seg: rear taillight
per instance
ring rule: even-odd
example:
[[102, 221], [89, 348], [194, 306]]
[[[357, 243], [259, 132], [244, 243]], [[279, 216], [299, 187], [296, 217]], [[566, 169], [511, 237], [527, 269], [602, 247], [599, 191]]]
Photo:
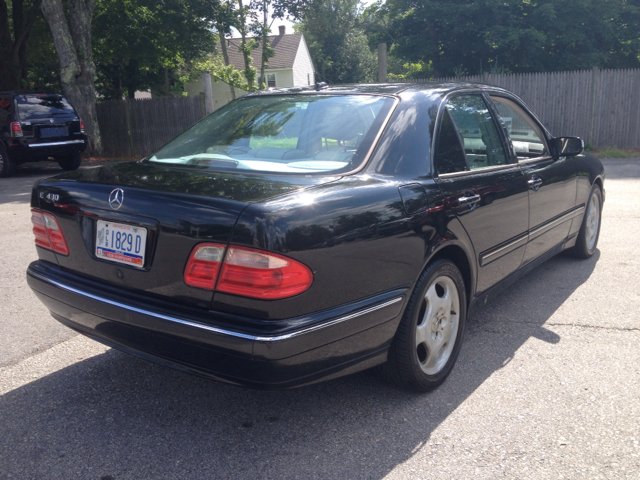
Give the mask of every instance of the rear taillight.
[[23, 133], [22, 131], [21, 124], [18, 122], [13, 122], [10, 124], [11, 132], [11, 136], [14, 137], [23, 137]]
[[313, 280], [312, 272], [304, 265], [292, 259], [271, 253], [262, 252], [258, 250], [239, 247], [230, 247], [224, 262], [216, 290], [243, 296], [266, 299], [278, 299], [293, 296], [303, 292], [309, 288]]
[[80, 131], [81, 133], [85, 133], [84, 124], [82, 119], [80, 119]]
[[225, 255], [225, 247], [217, 244], [201, 244], [194, 249], [189, 258], [184, 275], [185, 283], [192, 286], [243, 296], [262, 299], [280, 299], [290, 297], [306, 291], [313, 283], [313, 274], [309, 268], [293, 259], [272, 253], [250, 248], [232, 246], [228, 248]]
[[35, 243], [39, 246], [56, 252], [63, 255], [69, 255], [69, 250], [64, 236], [57, 220], [52, 214], [36, 209], [32, 209], [32, 215], [31, 220], [33, 224], [33, 232], [35, 236]]
[[195, 287], [211, 290], [213, 290], [218, 276], [225, 249], [225, 245], [209, 244], [201, 244], [192, 251], [186, 266], [184, 274], [185, 284]]

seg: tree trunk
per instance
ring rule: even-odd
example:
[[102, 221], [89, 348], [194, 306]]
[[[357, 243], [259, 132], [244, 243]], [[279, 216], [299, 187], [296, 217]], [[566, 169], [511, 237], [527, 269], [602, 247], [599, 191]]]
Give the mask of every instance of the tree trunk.
[[248, 91], [251, 92], [254, 90], [253, 85], [253, 80], [250, 71], [249, 52], [247, 51], [246, 44], [247, 27], [246, 22], [246, 13], [245, 13], [242, 0], [237, 0], [240, 8], [240, 18], [241, 24], [239, 30], [241, 34], [241, 47], [244, 60], [245, 68], [245, 76], [247, 80], [248, 84]]
[[95, 66], [92, 60], [91, 29], [91, 18], [96, 0], [68, 0], [69, 23], [65, 16], [62, 0], [42, 0], [42, 10], [51, 30], [54, 43], [60, 66], [60, 80], [64, 94], [77, 110], [83, 120], [88, 136], [88, 149], [91, 154], [100, 154], [102, 150], [102, 143], [98, 123], [95, 103], [96, 97], [94, 81], [95, 75]]
[[263, 0], [263, 18], [262, 39], [262, 48], [261, 65], [259, 82], [264, 82], [266, 89], [268, 85], [267, 80], [265, 77], [265, 71], [267, 47], [268, 38], [267, 31], [268, 27], [267, 6], [267, 0]]
[[35, 0], [28, 12], [24, 12], [24, 0], [12, 0], [12, 21], [14, 34], [12, 39], [9, 24], [9, 16], [6, 0], [0, 0], [0, 90], [14, 90], [28, 87], [27, 72], [27, 42], [35, 17], [40, 6], [40, 0]]
[[[221, 46], [221, 50], [223, 55], [224, 65], [226, 66], [230, 65], [225, 35], [221, 24], [217, 25], [218, 30], [219, 38]], [[236, 98], [234, 85], [229, 84], [230, 92], [233, 100]]]

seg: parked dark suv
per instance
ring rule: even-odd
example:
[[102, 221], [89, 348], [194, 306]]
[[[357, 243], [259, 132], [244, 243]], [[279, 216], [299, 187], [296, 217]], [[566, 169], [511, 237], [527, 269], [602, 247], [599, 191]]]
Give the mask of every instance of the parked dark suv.
[[87, 141], [82, 120], [72, 106], [62, 95], [47, 93], [19, 92], [0, 92], [0, 177], [10, 176], [18, 165], [25, 162], [35, 162], [53, 158], [63, 170], [76, 170], [80, 165], [82, 152], [86, 149]]

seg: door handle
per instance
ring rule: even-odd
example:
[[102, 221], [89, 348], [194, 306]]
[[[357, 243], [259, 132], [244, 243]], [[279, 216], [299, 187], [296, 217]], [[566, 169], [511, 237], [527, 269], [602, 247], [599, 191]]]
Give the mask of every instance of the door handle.
[[480, 195], [476, 194], [475, 195], [459, 197], [458, 200], [458, 204], [462, 206], [463, 205], [469, 205], [474, 204], [479, 202], [481, 198]]
[[533, 175], [529, 181], [528, 179], [528, 186], [535, 191], [539, 189], [543, 182], [543, 180], [535, 175]]

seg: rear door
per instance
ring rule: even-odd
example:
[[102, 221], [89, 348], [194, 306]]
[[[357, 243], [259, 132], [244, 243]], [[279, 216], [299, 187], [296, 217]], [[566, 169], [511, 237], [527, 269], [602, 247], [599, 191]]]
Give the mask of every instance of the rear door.
[[543, 130], [530, 113], [515, 99], [493, 95], [491, 99], [503, 123], [512, 147], [511, 155], [516, 157], [525, 175], [529, 190], [529, 242], [527, 246], [524, 260], [525, 264], [545, 253], [566, 239], [569, 234], [573, 218], [583, 212], [575, 209], [577, 183], [573, 158], [562, 158], [555, 161], [551, 156]]
[[529, 213], [527, 183], [519, 164], [507, 154], [503, 135], [483, 96], [479, 93], [459, 95], [448, 99], [440, 114], [439, 129], [434, 155], [434, 165], [438, 184], [447, 200], [448, 206], [462, 223], [474, 246], [478, 268], [477, 291], [482, 292], [512, 273], [521, 265], [527, 240]]

